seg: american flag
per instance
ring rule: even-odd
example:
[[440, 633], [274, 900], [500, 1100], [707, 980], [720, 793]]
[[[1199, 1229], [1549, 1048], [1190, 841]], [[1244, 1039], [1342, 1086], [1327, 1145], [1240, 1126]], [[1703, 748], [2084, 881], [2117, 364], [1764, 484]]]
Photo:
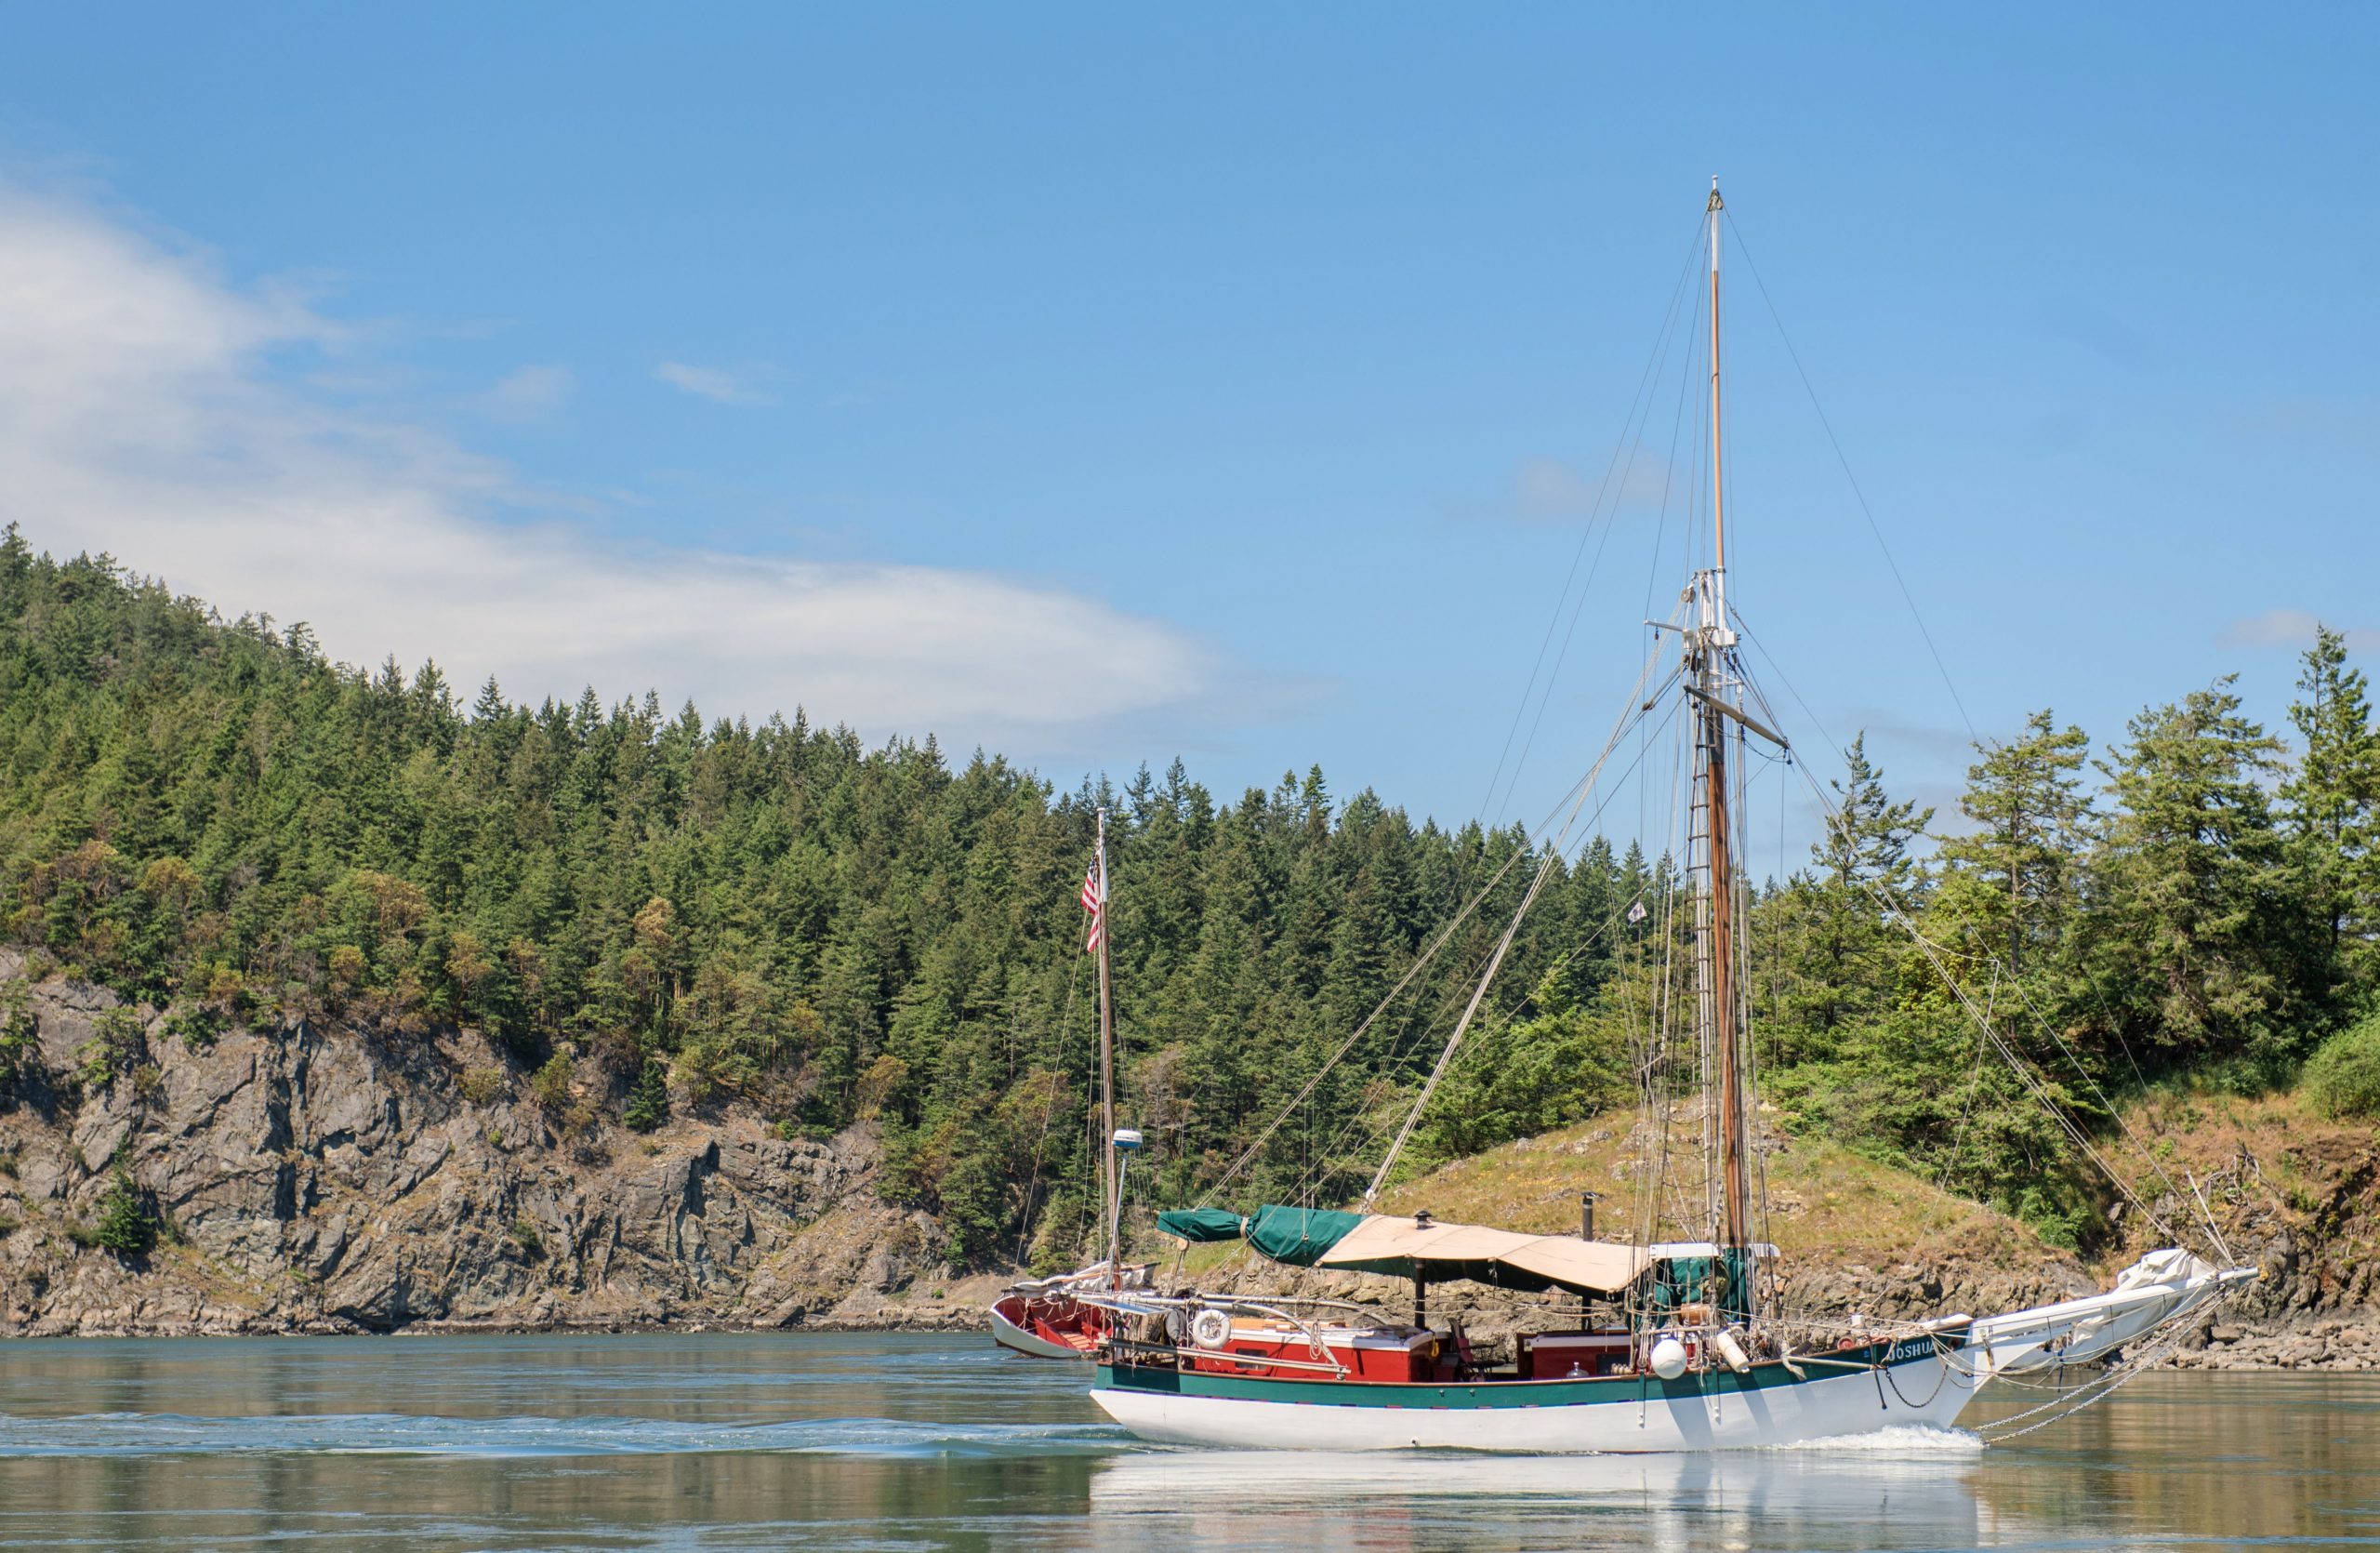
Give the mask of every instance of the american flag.
[[1087, 872], [1080, 895], [1081, 905], [1090, 915], [1085, 949], [1087, 952], [1096, 952], [1101, 943], [1104, 932], [1105, 891], [1098, 860], [1094, 858]]

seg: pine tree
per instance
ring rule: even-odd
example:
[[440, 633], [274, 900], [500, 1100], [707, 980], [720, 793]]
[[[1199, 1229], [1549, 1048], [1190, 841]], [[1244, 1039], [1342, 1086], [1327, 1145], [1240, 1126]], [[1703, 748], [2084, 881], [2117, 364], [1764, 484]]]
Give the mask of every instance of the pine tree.
[[1777, 933], [1792, 941], [1786, 953], [1792, 965], [1781, 1012], [1788, 1024], [1805, 1027], [1824, 1040], [1847, 1024], [1880, 1011], [1892, 995], [1895, 958], [1903, 935], [1887, 918], [1887, 909], [1913, 913], [1922, 903], [1927, 883], [1910, 850], [1931, 819], [1933, 810], [1890, 799], [1882, 770], [1866, 756], [1863, 732], [1845, 750], [1846, 774], [1831, 784], [1839, 797], [1823, 836], [1810, 850], [1817, 873], [1795, 875], [1777, 903]]
[[2130, 744], [2101, 763], [2117, 803], [2099, 872], [2106, 916], [2098, 945], [2112, 986], [2146, 1040], [2171, 1050], [2227, 1055], [2273, 1055], [2286, 1036], [2292, 989], [2282, 972], [2294, 906], [2265, 783], [2279, 768], [2280, 742], [2244, 714], [2228, 675], [2176, 704], [2145, 710], [2129, 723]]
[[2306, 652], [2290, 716], [2305, 749], [2295, 771], [2281, 790], [2294, 855], [2303, 872], [2311, 909], [2327, 929], [2328, 971], [2335, 976], [2364, 958], [2380, 898], [2380, 858], [2374, 852], [2375, 825], [2380, 825], [2380, 732], [2374, 731], [2365, 674], [2348, 666], [2343, 635], [2318, 624], [2315, 644]]
[[1813, 859], [1825, 869], [1828, 883], [1841, 891], [1878, 896], [1905, 909], [1914, 905], [1911, 893], [1923, 889], [1924, 881], [1910, 853], [1911, 843], [1924, 832], [1934, 813], [1931, 807], [1920, 810], [1913, 802], [1892, 803], [1886, 791], [1882, 772], [1865, 754], [1863, 730], [1844, 751], [1846, 776], [1830, 781], [1838, 799], [1824, 839], [1812, 846]]
[[1978, 828], [1972, 833], [1944, 840], [1938, 849], [1950, 865], [1970, 870], [1988, 889], [1981, 898], [2004, 951], [2003, 966], [2014, 975], [2026, 969], [2035, 955], [2052, 949], [2075, 908], [2081, 862], [2091, 838], [2092, 806], [2080, 776], [2088, 757], [2088, 737], [2071, 723], [2060, 730], [2046, 708], [2029, 716], [2024, 735], [2013, 741], [1983, 743], [1960, 800], [1961, 811]]
[[91, 1242], [123, 1258], [139, 1257], [154, 1245], [159, 1227], [153, 1215], [149, 1213], [126, 1165], [120, 1159], [112, 1168], [109, 1188], [100, 1200], [98, 1221], [91, 1230]]

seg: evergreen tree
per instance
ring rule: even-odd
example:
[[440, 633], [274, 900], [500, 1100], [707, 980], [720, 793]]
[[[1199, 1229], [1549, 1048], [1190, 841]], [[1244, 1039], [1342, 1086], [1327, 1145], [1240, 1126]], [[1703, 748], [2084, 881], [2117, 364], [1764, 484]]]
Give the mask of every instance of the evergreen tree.
[[[1845, 750], [1846, 775], [1831, 782], [1837, 799], [1822, 837], [1810, 850], [1815, 874], [1801, 874], [1790, 881], [1777, 904], [1772, 930], [1790, 943], [1782, 1016], [1787, 1026], [1804, 1028], [1820, 1050], [1836, 1030], [1880, 1009], [1890, 997], [1904, 936], [1887, 918], [1886, 908], [1913, 914], [1923, 902], [1926, 881], [1910, 849], [1932, 818], [1932, 809], [1890, 798], [1882, 771], [1866, 754], [1862, 732]], [[1787, 1050], [1801, 1050], [1788, 1036]]]
[[2281, 790], [2293, 847], [2313, 909], [2327, 930], [2326, 954], [2334, 976], [2364, 960], [2374, 926], [2373, 913], [2380, 902], [2380, 858], [2373, 850], [2375, 824], [2380, 824], [2380, 733], [2374, 730], [2365, 674], [2347, 665], [2343, 635], [2318, 624], [2315, 643], [2306, 653], [2290, 715], [2303, 746], [2303, 757]]
[[2026, 970], [2036, 955], [2052, 950], [2077, 906], [2081, 867], [2091, 841], [2092, 805], [2080, 776], [2088, 757], [2088, 737], [2073, 724], [2058, 729], [2049, 710], [2030, 714], [2024, 734], [2013, 741], [1982, 744], [1959, 804], [1977, 830], [1943, 841], [1938, 850], [1949, 865], [1968, 869], [1986, 888], [1979, 897], [1988, 931], [2000, 941], [2005, 968], [2013, 975]]
[[2176, 704], [2147, 710], [2129, 723], [2130, 744], [2101, 763], [2117, 805], [2099, 870], [2103, 920], [2096, 948], [2129, 1032], [2173, 1052], [2277, 1055], [2288, 1034], [2293, 990], [2284, 974], [2291, 928], [2299, 925], [2265, 783], [2279, 770], [2281, 744], [2243, 712], [2228, 675]]
[[155, 1243], [159, 1226], [154, 1216], [149, 1212], [126, 1165], [120, 1159], [112, 1167], [109, 1187], [99, 1201], [98, 1218], [90, 1232], [91, 1242], [125, 1259], [141, 1256]]

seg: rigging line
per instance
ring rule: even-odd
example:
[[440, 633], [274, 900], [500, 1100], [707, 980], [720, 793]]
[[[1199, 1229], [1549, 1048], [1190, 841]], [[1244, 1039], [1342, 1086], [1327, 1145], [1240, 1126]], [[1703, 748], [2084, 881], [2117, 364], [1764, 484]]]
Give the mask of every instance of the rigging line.
[[[1673, 413], [1672, 438], [1663, 472], [1663, 492], [1649, 566], [1643, 610], [1649, 616], [1659, 577], [1662, 540], [1667, 529], [1677, 465], [1677, 452], [1683, 426], [1683, 412], [1689, 386], [1697, 375], [1693, 370], [1700, 332], [1697, 329], [1698, 346], [1690, 348], [1679, 378], [1679, 394]], [[1700, 319], [1700, 290], [1698, 286], [1696, 319]]]
[[1515, 865], [1534, 849], [1516, 845], [1489, 880], [1440, 931], [1369, 1015], [1355, 1028], [1291, 1099], [1200, 1198], [1197, 1207], [1207, 1207], [1248, 1165], [1378, 1020], [1446, 945], [1457, 930], [1493, 892]]
[[[2119, 1022], [2092, 974], [2085, 970], [2082, 974], [2082, 985], [2090, 991], [2135, 1076], [2139, 1092], [2145, 1098], [2149, 1091], [2149, 1082], [2141, 1069]], [[2193, 1196], [2197, 1198], [2202, 1221], [2217, 1247], [2223, 1251], [2227, 1261], [2232, 1259], [2227, 1243], [2212, 1215], [2211, 1207], [2193, 1188]], [[2170, 1175], [2160, 1169], [2169, 1191], [2176, 1189]]]
[[[2042, 1015], [2019, 979], [2012, 978], [2011, 983], [2037, 1027], [2052, 1040], [2100, 1103], [2133, 1148], [2154, 1170], [2169, 1192], [2184, 1196], [2187, 1201], [2193, 1194], [2184, 1194], [2154, 1153], [2137, 1136], [2128, 1122], [2080, 1060], [2079, 1056]], [[2212, 1239], [2219, 1248], [2223, 1239], [2209, 1212], [2202, 1203], [2202, 1217]]]
[[[2010, 984], [2038, 1029], [2048, 1038], [2117, 1126], [2125, 1142], [2164, 1186], [2168, 1192], [2180, 1195], [2180, 1188], [2162, 1161], [2141, 1140], [2117, 1107], [2070, 1046], [2046, 1019], [2033, 1001], [2020, 979], [2011, 978]], [[1767, 650], [1764, 643], [1741, 617], [1741, 613], [1731, 605], [1731, 613], [1737, 615], [1737, 622], [1746, 641], [1750, 642], [1777, 674], [1811, 723], [1831, 745], [1834, 744], [1833, 737], [1816, 716], [1789, 676]], [[1769, 710], [1766, 697], [1747, 674], [1746, 682], [1765, 710]], [[2202, 1212], [2210, 1236], [2219, 1243], [2222, 1236], [2212, 1221], [2211, 1212]], [[1927, 943], [1904, 916], [1898, 920], [1912, 937]], [[2008, 1049], [2002, 1044], [1996, 1030], [1991, 1033], [1994, 1045], [2005, 1053]], [[1820, 793], [1821, 803], [1831, 816], [1833, 811], [1833, 804]], [[2151, 1212], [2150, 1217], [2171, 1234], [2171, 1228]], [[1943, 950], [1957, 958], [1967, 959], [1981, 958], [1975, 956], [1955, 955], [1955, 951]], [[2116, 1181], [2119, 1188], [2130, 1191], [2121, 1181]], [[2100, 1004], [2105, 1012], [2103, 998]]]
[[1350, 1051], [1355, 1051], [1355, 1043], [1364, 1038], [1364, 1031], [1368, 1031], [1376, 1021], [1404, 991], [1423, 970], [1454, 936], [1454, 930], [1471, 919], [1471, 915], [1504, 880], [1504, 874], [1508, 874], [1534, 848], [1527, 848], [1524, 845], [1516, 845], [1490, 878], [1454, 916], [1453, 920], [1437, 930], [1437, 936], [1419, 957], [1407, 968], [1392, 989], [1387, 989], [1387, 994], [1355, 1029], [1321, 1066], [1316, 1068], [1304, 1084], [1280, 1110], [1266, 1125], [1233, 1162], [1230, 1170], [1225, 1170], [1197, 1200], [1198, 1208], [1208, 1208], [1226, 1187], [1231, 1187], [1242, 1171], [1250, 1167], [1266, 1144], [1274, 1140], [1274, 1135], [1292, 1115], [1297, 1115], [1297, 1108], [1305, 1103], [1329, 1073]]
[[[1588, 937], [1561, 953], [1540, 974], [1539, 981], [1559, 972], [1595, 945], [1613, 923], [1623, 918], [1628, 906], [1616, 907]], [[1359, 1108], [1327, 1144], [1326, 1152], [1334, 1154], [1341, 1150], [1343, 1141], [1362, 1127], [1362, 1139], [1368, 1143], [1387, 1135], [1392, 1124], [1386, 1121], [1369, 1121]], [[1510, 1028], [1510, 1021], [1532, 993], [1520, 990], [1507, 995], [1501, 1002], [1490, 1008], [1477, 1026], [1483, 1030], [1500, 1032]], [[1427, 1027], [1419, 1025], [1398, 1040], [1391, 1054], [1391, 1066], [1412, 1036]], [[1465, 1069], [1460, 1060], [1448, 1071], [1450, 1076]], [[1449, 1005], [1455, 1001], [1450, 994], [1444, 1002]], [[1471, 1050], [1484, 1050], [1476, 1041]]]
[[1722, 211], [1768, 312], [1842, 467], [1862, 513], [1942, 681], [1972, 738], [1980, 738], [1907, 582], [1873, 513], [1806, 370], [1792, 343], [1750, 250], [1732, 214]]
[[[1608, 493], [1608, 508], [1602, 515], [1602, 535], [1563, 634], [1562, 642], [1539, 694], [1536, 709], [1505, 790], [1504, 802], [1498, 807], [1498, 819], [1510, 803], [1534, 745], [1580, 620], [1612, 535], [1618, 524], [1620, 506], [1643, 449], [1643, 435], [1654, 407], [1654, 400], [1648, 396], [1644, 399], [1643, 413], [1638, 415], [1633, 404], [1631, 413], [1636, 430], [1632, 433], [1623, 425], [1623, 442], [1628, 450], [1626, 464], [1620, 468], [1616, 484], [1607, 470], [1604, 486], [1598, 488], [1596, 506], [1601, 509]], [[1654, 381], [1666, 370], [1670, 343], [1675, 337], [1674, 332], [1662, 341], [1659, 364]], [[1688, 374], [1681, 374], [1681, 390]], [[1556, 619], [1561, 606], [1557, 602]], [[1674, 445], [1671, 457], [1673, 465]]]
[[[1554, 864], [1563, 856], [1568, 835], [1601, 768], [1626, 736], [1631, 723], [1640, 720], [1663, 692], [1659, 692], [1624, 717], [1621, 725], [1616, 727], [1581, 788], [1577, 804], [1500, 940], [1484, 976], [1391, 1148], [1365, 1193], [1364, 1201], [1368, 1208], [1378, 1194], [1440, 1082], [1449, 1070], [1452, 1060], [1488, 990], [1527, 915], [1550, 877]], [[1611, 801], [1607, 794], [1593, 817], [1599, 818]]]
[[[1964, 1153], [1964, 1142], [1987, 1054], [1986, 1045], [1979, 1032], [1976, 1043], [1976, 1058], [1964, 1101], [1959, 1124], [1954, 1135], [1952, 1151], [1937, 1175], [1936, 1185], [1938, 1189], [1947, 1189], [1950, 1172]], [[1995, 1001], [2000, 969], [1996, 958], [1992, 961], [1993, 989], [1987, 1000], [1987, 1014], [1990, 1013]]]
[[[1623, 917], [1634, 901], [1614, 908], [1587, 937], [1563, 952], [1540, 971], [1539, 980], [1558, 973], [1601, 940], [1604, 934]], [[1512, 1017], [1533, 993], [1529, 991], [1514, 991], [1488, 1011], [1484, 1020], [1474, 1022], [1484, 1030], [1500, 1031], [1507, 1028]], [[1385, 1123], [1372, 1126], [1373, 1136], [1387, 1132]], [[1673, 702], [1670, 717], [1673, 719], [1682, 702]], [[1591, 825], [1603, 814], [1602, 806], [1587, 821]], [[1461, 1069], [1460, 1062], [1447, 1070], [1450, 1074]], [[1620, 780], [1624, 781], [1628, 774], [1623, 772]]]
[[[1381, 1062], [1381, 1075], [1394, 1072], [1406, 1059], [1408, 1049], [1419, 1036], [1426, 1035], [1437, 1020], [1460, 1003], [1461, 988], [1468, 986], [1473, 974], [1484, 961], [1483, 955], [1444, 991], [1429, 1015], [1415, 1015], [1391, 1042]], [[1365, 1144], [1388, 1133], [1390, 1122], [1372, 1120], [1360, 1103], [1356, 1105], [1326, 1141], [1320, 1169], [1333, 1169], [1332, 1161], [1344, 1153], [1351, 1158], [1361, 1151], [1347, 1141], [1354, 1136]], [[1302, 1175], [1298, 1185], [1302, 1190], [1307, 1181]]]
[[[1652, 1243], [1660, 1219], [1660, 1189], [1669, 1177], [1672, 1117], [1666, 1080], [1672, 1044], [1671, 1006], [1675, 989], [1675, 880], [1665, 843], [1646, 877], [1659, 906], [1653, 930], [1659, 936], [1660, 951], [1653, 979], [1643, 989], [1643, 1033], [1637, 1076], [1642, 1106], [1643, 1161], [1652, 1168], [1640, 1172], [1633, 1218], [1639, 1243]], [[1673, 834], [1677, 818], [1679, 763], [1677, 743], [1665, 740], [1672, 753], [1668, 808], [1662, 836]], [[1637, 939], [1634, 968], [1641, 974], [1649, 969], [1643, 937]], [[1639, 778], [1640, 813], [1650, 784]], [[1640, 820], [1639, 857], [1645, 827]]]
[[[1887, 919], [1910, 936], [1947, 988], [1966, 1011], [2054, 1121], [2101, 1172], [2159, 1228], [2178, 1240], [2171, 1226], [2094, 1149], [2075, 1123], [2048, 1094], [2044, 1084], [1989, 1022], [1978, 1015], [1967, 992], [1950, 975], [1942, 959], [1943, 951], [1922, 933], [1894, 901], [1863, 880], [1860, 886], [1882, 907]], [[1740, 631], [1777, 673], [1810, 722], [1831, 745], [1832, 738], [1792, 682], [1737, 610], [1731, 607]], [[2160, 1162], [2144, 1148], [2101, 1091], [2098, 1097], [2117, 1122], [2125, 1137], [2174, 1190], [2172, 1183]], [[1796, 763], [1830, 823], [1838, 823], [1838, 809], [1804, 763]], [[2096, 1086], [2061, 1038], [2057, 1037], [2026, 999], [2030, 1012], [2096, 1092]], [[1752, 693], [1766, 700], [1754, 684]]]
[[[2163, 1232], [2178, 1241], [2180, 1237], [2168, 1221], [2117, 1172], [2059, 1103], [2030, 1065], [1974, 1005], [1972, 998], [1944, 962], [1945, 950], [1924, 935], [1892, 898], [1864, 880], [1859, 886], [1877, 905], [1885, 918], [1909, 937], [1951, 995], [2061, 1133], [2126, 1198]], [[1802, 775], [1830, 819], [1836, 814], [1830, 799], [1805, 766]], [[2125, 1128], [2127, 1140], [2138, 1144]]]
[[1515, 710], [1507, 737], [1480, 809], [1483, 820], [1503, 775], [1504, 767], [1537, 682], [1579, 567], [1595, 526], [1595, 514], [1601, 511], [1604, 493], [1619, 462], [1622, 448], [1629, 445], [1628, 428], [1638, 420], [1637, 407], [1654, 376], [1657, 364], [1666, 360], [1669, 342], [1673, 337], [1679, 299], [1686, 292], [1700, 241], [1700, 222], [1697, 223], [1695, 238], [1690, 241], [1676, 282], [1638, 385], [1623, 418], [1622, 426], [1581, 533], [1530, 673]]
[[[1979, 1012], [1965, 988], [1951, 974], [1937, 946], [1922, 932], [1891, 897], [1871, 882], [1859, 881], [1859, 887], [1878, 905], [1886, 919], [1906, 933], [1945, 987], [2034, 1096], [2053, 1122], [2106, 1178], [2165, 1234], [2180, 1240], [2171, 1225], [2118, 1174], [2089, 1140], [2077, 1122], [2056, 1101], [2045, 1082]], [[1798, 767], [1814, 795], [1831, 817], [1836, 810], [1805, 765]]]
[[[1660, 861], [1662, 886], [1662, 950], [1660, 993], [1655, 1036], [1659, 1042], [1664, 1069], [1655, 1077], [1662, 1082], [1656, 1093], [1659, 1145], [1659, 1164], [1657, 1175], [1648, 1183], [1647, 1213], [1654, 1227], [1659, 1222], [1662, 1190], [1665, 1185], [1677, 1199], [1673, 1220], [1683, 1228], [1692, 1222], [1686, 1214], [1683, 1188], [1671, 1177], [1671, 1159], [1674, 1141], [1675, 1102], [1669, 1082], [1676, 1040], [1679, 997], [1677, 899], [1681, 876], [1667, 847], [1667, 839], [1677, 834], [1685, 796], [1685, 739], [1670, 741], [1672, 772], [1669, 789], [1669, 811], [1663, 830], [1664, 846]], [[1646, 1244], [1656, 1238], [1647, 1231]]]
[[[1322, 1168], [1329, 1168], [1329, 1159], [1343, 1153], [1352, 1161], [1372, 1143], [1388, 1135], [1395, 1124], [1393, 1117], [1377, 1119], [1358, 1107], [1327, 1142]], [[1394, 1044], [1385, 1067], [1392, 1069], [1402, 1057], [1408, 1043], [1416, 1035], [1427, 1032], [1428, 1022], [1421, 1022], [1411, 1028]], [[1489, 1025], [1508, 1017], [1519, 1000], [1514, 1000], [1489, 1013]], [[1448, 991], [1439, 1010], [1440, 1014], [1459, 1001], [1459, 986], [1468, 984], [1467, 980]]]
[[[1633, 727], [1669, 689], [1666, 682], [1640, 705], [1636, 702], [1643, 678], [1587, 775], [1576, 788], [1577, 797], [1559, 832], [1501, 936], [1486, 971], [1398, 1135], [1363, 1197], [1367, 1208], [1375, 1199], [1439, 1083], [1530, 909], [1565, 847], [1571, 830], [1608, 758]], [[1683, 655], [1670, 675], [1673, 680], [1684, 670]]]
[[1487, 883], [1441, 930], [1379, 1003], [1308, 1080], [1305, 1084], [1218, 1179], [1206, 1189], [1197, 1205], [1204, 1208], [1244, 1170], [1380, 1017], [1440, 951], [1454, 934], [1530, 849], [1517, 845]]
[[[1038, 1193], [1051, 1123], [1056, 1109], [1056, 1086], [1052, 1084], [1051, 1105], [1046, 1108], [1040, 1136], [1037, 1144], [1033, 1172], [1029, 1178], [1020, 1216], [1017, 1260], [1023, 1263], [1028, 1240], [1035, 1196]], [[1059, 1025], [1061, 1031], [1068, 1028], [1084, 957], [1075, 956], [1073, 961], [1064, 1012]], [[1072, 1086], [1067, 1085], [1069, 1100]]]

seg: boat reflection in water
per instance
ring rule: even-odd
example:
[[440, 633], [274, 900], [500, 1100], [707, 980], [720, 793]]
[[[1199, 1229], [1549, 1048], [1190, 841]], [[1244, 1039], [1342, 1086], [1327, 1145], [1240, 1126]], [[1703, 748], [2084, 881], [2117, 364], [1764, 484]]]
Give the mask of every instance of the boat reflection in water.
[[1978, 1499], [1974, 1480], [1985, 1453], [1977, 1438], [1963, 1432], [1904, 1428], [1796, 1448], [1724, 1453], [1554, 1457], [1440, 1453], [1157, 1451], [1118, 1455], [1094, 1465], [1089, 1499], [1092, 1517], [1132, 1517], [1143, 1533], [1169, 1546], [1262, 1547], [1340, 1545], [1357, 1525], [1363, 1547], [1480, 1546], [1652, 1547], [1664, 1549], [1949, 1547], [2031, 1540]]

